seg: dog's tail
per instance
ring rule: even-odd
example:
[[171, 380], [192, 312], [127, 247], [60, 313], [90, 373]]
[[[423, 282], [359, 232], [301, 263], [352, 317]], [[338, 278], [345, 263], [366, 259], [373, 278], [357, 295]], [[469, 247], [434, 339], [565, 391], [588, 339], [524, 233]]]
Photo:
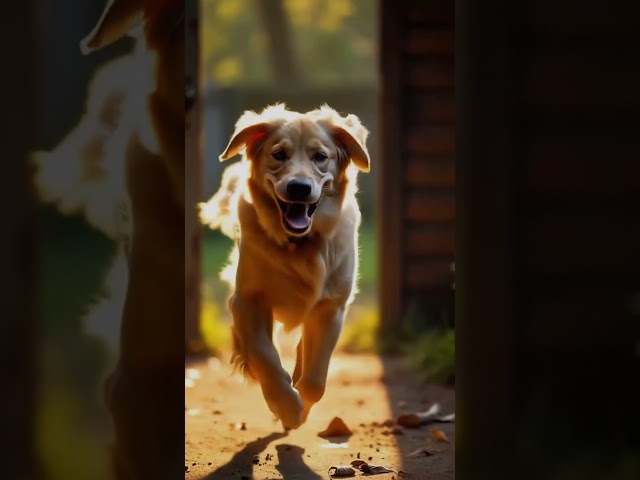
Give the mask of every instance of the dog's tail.
[[233, 164], [226, 168], [222, 176], [221, 185], [217, 193], [212, 196], [207, 202], [199, 204], [199, 214], [201, 222], [213, 229], [219, 229], [227, 236], [232, 239], [237, 239], [239, 235], [239, 227], [237, 207], [240, 196], [243, 192], [250, 166], [248, 162], [244, 160]]

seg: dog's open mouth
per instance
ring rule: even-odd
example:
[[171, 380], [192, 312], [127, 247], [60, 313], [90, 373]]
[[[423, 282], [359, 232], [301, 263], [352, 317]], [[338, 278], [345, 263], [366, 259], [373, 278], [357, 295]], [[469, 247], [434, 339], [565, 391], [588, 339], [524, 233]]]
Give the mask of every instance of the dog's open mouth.
[[278, 205], [282, 213], [283, 223], [287, 231], [294, 234], [303, 234], [309, 229], [311, 222], [311, 218], [318, 206], [319, 201], [314, 203], [292, 202], [283, 201], [277, 198]]

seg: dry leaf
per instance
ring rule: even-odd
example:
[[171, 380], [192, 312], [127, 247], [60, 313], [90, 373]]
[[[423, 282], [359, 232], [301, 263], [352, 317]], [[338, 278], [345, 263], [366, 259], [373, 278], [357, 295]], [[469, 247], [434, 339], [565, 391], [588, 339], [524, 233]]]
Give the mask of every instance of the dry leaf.
[[328, 428], [318, 434], [318, 436], [323, 437], [350, 436], [354, 434], [340, 417], [336, 417], [329, 423]]
[[331, 466], [328, 471], [328, 475], [332, 477], [348, 477], [355, 476], [356, 470], [350, 466]]
[[390, 473], [395, 473], [395, 470], [389, 469], [383, 466], [379, 466], [366, 464], [360, 467], [360, 469], [363, 473], [375, 475], [377, 474]]
[[440, 406], [437, 402], [428, 410], [424, 412], [419, 412], [401, 415], [397, 418], [396, 422], [397, 424], [407, 428], [417, 428], [422, 425], [431, 421], [434, 421], [438, 416], [440, 412]]
[[431, 433], [432, 437], [437, 441], [450, 443], [446, 435], [441, 429], [437, 428], [433, 428], [431, 429]]
[[453, 413], [448, 415], [436, 417], [435, 420], [439, 422], [446, 423], [455, 422], [455, 413]]
[[423, 449], [419, 449], [414, 451], [407, 455], [407, 458], [410, 458], [425, 457], [433, 455], [433, 451], [428, 450], [424, 448]]

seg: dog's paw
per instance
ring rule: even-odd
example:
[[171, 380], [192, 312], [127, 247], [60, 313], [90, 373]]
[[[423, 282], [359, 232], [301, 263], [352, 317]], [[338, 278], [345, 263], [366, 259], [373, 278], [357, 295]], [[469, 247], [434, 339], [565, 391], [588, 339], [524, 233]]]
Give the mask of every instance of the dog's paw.
[[297, 391], [289, 385], [285, 388], [281, 388], [275, 391], [268, 391], [264, 390], [265, 399], [270, 410], [282, 424], [285, 431], [299, 428], [304, 422], [304, 406], [301, 398]]

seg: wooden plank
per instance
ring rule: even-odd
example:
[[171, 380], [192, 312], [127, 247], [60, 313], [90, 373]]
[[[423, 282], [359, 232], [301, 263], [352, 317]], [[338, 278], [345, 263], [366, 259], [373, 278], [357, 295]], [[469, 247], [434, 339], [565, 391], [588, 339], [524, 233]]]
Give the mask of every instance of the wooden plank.
[[529, 273], [560, 276], [565, 275], [622, 275], [640, 271], [640, 225], [637, 220], [637, 214], [628, 214], [612, 212], [595, 213], [587, 209], [582, 213], [572, 212], [568, 213], [558, 212], [532, 217], [525, 221], [525, 246], [524, 251], [525, 267]]
[[451, 188], [455, 187], [455, 161], [453, 157], [410, 157], [408, 161], [407, 168], [405, 174], [405, 185], [411, 188], [447, 187]]
[[637, 51], [621, 52], [606, 50], [596, 53], [590, 51], [582, 53], [574, 48], [558, 49], [554, 48], [537, 52], [525, 63], [523, 76], [525, 104], [535, 113], [571, 115], [577, 114], [588, 115], [597, 115], [613, 113], [619, 116], [627, 113], [635, 114], [640, 107], [640, 71], [637, 67]]
[[420, 126], [412, 128], [406, 135], [406, 143], [407, 149], [410, 154], [419, 155], [451, 156], [455, 155], [455, 127], [452, 125], [431, 125], [427, 126]]
[[453, 29], [431, 29], [422, 27], [418, 28], [409, 29], [405, 43], [405, 51], [410, 55], [453, 55], [455, 48], [455, 35]]
[[407, 86], [428, 91], [453, 90], [455, 86], [455, 74], [454, 59], [449, 57], [442, 58], [430, 58], [427, 60], [407, 62], [408, 66], [408, 77], [406, 82]]
[[409, 227], [407, 233], [405, 248], [407, 255], [416, 257], [421, 256], [445, 256], [453, 259], [455, 252], [455, 227], [453, 223], [449, 225], [428, 225]]
[[385, 133], [380, 138], [380, 154], [379, 171], [377, 177], [377, 210], [381, 216], [377, 224], [377, 231], [380, 242], [385, 247], [379, 249], [379, 278], [378, 289], [380, 305], [380, 329], [382, 333], [395, 331], [402, 320], [404, 313], [403, 291], [405, 281], [403, 255], [403, 221], [401, 213], [403, 209], [403, 155], [398, 147], [401, 143], [401, 133], [404, 129], [403, 117], [401, 113], [403, 82], [402, 74], [403, 70], [401, 56], [403, 33], [402, 16], [397, 0], [381, 0], [379, 17], [380, 25], [380, 66], [381, 90], [379, 110], [379, 131]]
[[407, 266], [407, 287], [413, 289], [435, 288], [440, 287], [447, 287], [451, 288], [454, 281], [454, 274], [451, 267], [451, 261], [445, 260], [416, 260], [412, 259]]
[[406, 203], [405, 215], [405, 219], [410, 222], [423, 223], [427, 222], [442, 223], [450, 223], [455, 221], [455, 190], [448, 189], [440, 191], [419, 191], [409, 193]]
[[440, 26], [446, 26], [453, 25], [455, 20], [455, 2], [452, 0], [432, 0], [428, 1], [420, 0], [412, 0], [404, 11], [405, 19], [410, 24], [417, 25]]
[[455, 118], [455, 99], [454, 90], [439, 92], [428, 92], [424, 93], [420, 91], [415, 92], [407, 99], [405, 108], [406, 112], [407, 120], [410, 124], [439, 123], [453, 123]]

